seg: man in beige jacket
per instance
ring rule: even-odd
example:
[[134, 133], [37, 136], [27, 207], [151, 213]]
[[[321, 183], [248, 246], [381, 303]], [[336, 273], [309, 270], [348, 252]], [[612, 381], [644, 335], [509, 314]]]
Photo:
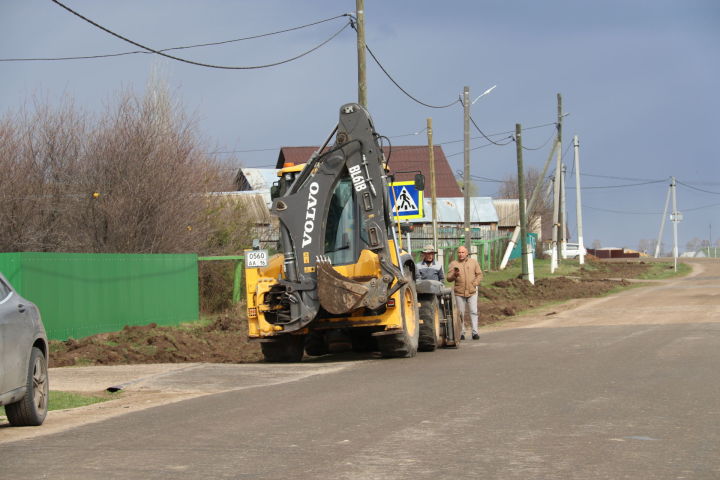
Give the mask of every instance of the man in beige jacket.
[[478, 316], [477, 312], [478, 304], [477, 288], [480, 284], [483, 278], [483, 273], [477, 261], [468, 256], [468, 252], [466, 246], [460, 246], [457, 251], [457, 255], [458, 259], [451, 262], [448, 269], [447, 280], [455, 283], [454, 290], [458, 309], [462, 318], [463, 331], [461, 335], [461, 341], [465, 338], [464, 334], [465, 328], [465, 318], [466, 307], [470, 307], [470, 312], [473, 340], [479, 340], [478, 327]]

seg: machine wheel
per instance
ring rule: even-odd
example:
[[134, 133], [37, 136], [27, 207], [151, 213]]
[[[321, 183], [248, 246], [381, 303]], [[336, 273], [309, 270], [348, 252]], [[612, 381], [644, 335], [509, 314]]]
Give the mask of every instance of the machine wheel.
[[372, 352], [377, 350], [375, 339], [371, 335], [371, 331], [366, 330], [362, 329], [353, 329], [352, 334], [351, 332], [352, 349], [353, 352], [363, 353]]
[[305, 342], [305, 353], [310, 356], [321, 356], [329, 353], [325, 340], [325, 338], [322, 332], [315, 331], [311, 331], [306, 337]]
[[303, 356], [305, 344], [305, 335], [283, 335], [273, 342], [261, 343], [261, 349], [266, 362], [281, 363], [287, 363], [300, 362]]
[[387, 335], [381, 335], [377, 337], [378, 347], [383, 357], [389, 358], [412, 357], [416, 355], [418, 347], [419, 337], [419, 311], [416, 290], [414, 280], [410, 280], [407, 284], [400, 288], [400, 302], [403, 331], [399, 333]]
[[42, 424], [47, 414], [49, 386], [48, 379], [47, 362], [45, 357], [41, 350], [34, 346], [31, 353], [26, 382], [26, 392], [22, 399], [15, 403], [6, 405], [5, 409], [8, 420], [13, 426], [37, 426]]
[[436, 296], [422, 298], [420, 301], [419, 316], [423, 322], [420, 326], [419, 335], [419, 342], [418, 351], [434, 351], [438, 345], [438, 334], [440, 330], [440, 316], [438, 300]]

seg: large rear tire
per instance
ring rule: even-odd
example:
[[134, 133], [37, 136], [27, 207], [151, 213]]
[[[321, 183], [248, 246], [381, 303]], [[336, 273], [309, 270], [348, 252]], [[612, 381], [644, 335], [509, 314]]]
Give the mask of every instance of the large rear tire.
[[303, 356], [305, 344], [305, 335], [282, 335], [273, 342], [261, 343], [261, 349], [266, 362], [277, 363], [291, 363], [300, 362]]
[[26, 381], [26, 391], [24, 396], [18, 402], [6, 405], [5, 409], [8, 420], [12, 426], [38, 426], [42, 424], [47, 414], [49, 389], [47, 365], [47, 361], [42, 351], [36, 347], [33, 347], [31, 352]]
[[438, 345], [438, 334], [440, 330], [440, 316], [438, 300], [436, 296], [425, 296], [420, 301], [419, 316], [422, 321], [420, 326], [418, 351], [434, 351]]
[[419, 311], [416, 290], [414, 280], [411, 280], [400, 288], [400, 303], [402, 323], [403, 327], [401, 332], [387, 335], [381, 335], [377, 337], [378, 347], [383, 357], [390, 358], [406, 358], [415, 356], [417, 352], [420, 332], [419, 323]]

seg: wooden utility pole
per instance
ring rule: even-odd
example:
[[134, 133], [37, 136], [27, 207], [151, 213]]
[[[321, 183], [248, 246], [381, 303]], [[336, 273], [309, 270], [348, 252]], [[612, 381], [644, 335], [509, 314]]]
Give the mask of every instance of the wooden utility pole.
[[517, 158], [518, 180], [519, 204], [520, 227], [522, 266], [522, 278], [529, 281], [529, 273], [527, 239], [527, 220], [525, 204], [525, 195], [524, 176], [522, 150], [521, 125], [516, 123], [515, 132], [516, 152]]
[[[519, 235], [519, 223], [513, 231], [513, 233], [500, 265], [500, 270], [502, 270], [506, 267], [509, 260], [509, 257], [513, 250]], [[539, 182], [534, 189], [526, 209], [527, 212], [532, 212], [537, 198], [540, 192], [542, 186], [542, 182]], [[557, 142], [554, 142], [553, 146], [544, 165], [542, 172], [539, 178], [543, 179], [546, 177], [547, 171], [558, 146]]]
[[428, 149], [430, 168], [431, 198], [432, 220], [433, 244], [436, 250], [438, 249], [437, 226], [436, 194], [436, 178], [433, 139], [432, 122], [432, 118], [427, 118], [427, 127]]
[[557, 140], [556, 142], [558, 146], [556, 168], [554, 180], [554, 193], [553, 216], [551, 267], [551, 273], [554, 273], [558, 266], [558, 260], [561, 255], [561, 246], [559, 241], [560, 218], [560, 183], [562, 159], [562, 99], [561, 94], [557, 93]]
[[366, 55], [364, 9], [364, 0], [356, 0], [357, 38], [358, 77], [358, 103], [367, 109], [367, 95], [366, 72]]
[[470, 218], [470, 186], [471, 182], [470, 177], [470, 114], [469, 87], [465, 85], [463, 95], [464, 119], [464, 179], [463, 183], [464, 197], [464, 244], [470, 253], [471, 241]]
[[579, 142], [577, 134], [574, 137], [574, 159], [575, 165], [576, 187], [576, 211], [577, 219], [578, 237], [579, 259], [579, 264], [583, 266], [584, 262], [585, 253], [583, 234], [582, 211], [580, 176]]

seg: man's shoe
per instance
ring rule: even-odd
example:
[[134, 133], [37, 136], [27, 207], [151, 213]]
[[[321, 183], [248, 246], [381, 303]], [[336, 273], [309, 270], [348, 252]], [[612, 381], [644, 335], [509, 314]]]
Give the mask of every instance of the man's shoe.
[[480, 336], [479, 338], [479, 334], [473, 334], [472, 337], [473, 340], [479, 340]]
[[460, 340], [465, 340], [465, 338], [464, 334], [461, 334]]

